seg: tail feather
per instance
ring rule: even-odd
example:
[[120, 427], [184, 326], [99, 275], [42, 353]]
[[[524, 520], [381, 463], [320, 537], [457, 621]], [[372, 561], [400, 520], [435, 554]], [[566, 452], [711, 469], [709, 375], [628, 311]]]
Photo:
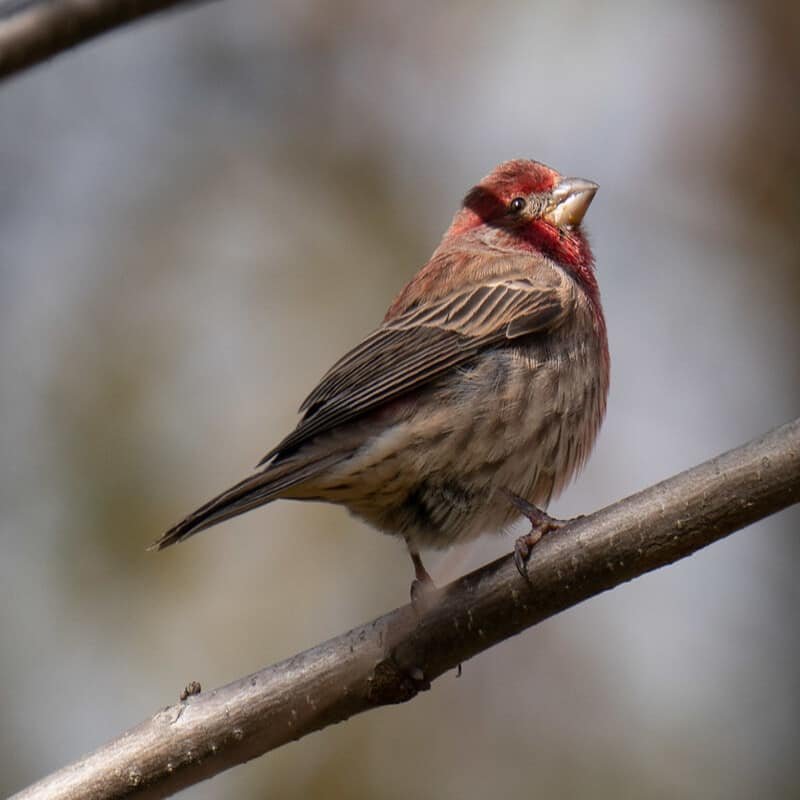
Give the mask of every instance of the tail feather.
[[259, 471], [244, 479], [188, 515], [149, 546], [147, 550], [160, 550], [186, 539], [199, 532], [254, 508], [284, 496], [286, 492], [325, 470], [342, 459], [343, 454], [332, 454], [314, 461], [288, 461]]

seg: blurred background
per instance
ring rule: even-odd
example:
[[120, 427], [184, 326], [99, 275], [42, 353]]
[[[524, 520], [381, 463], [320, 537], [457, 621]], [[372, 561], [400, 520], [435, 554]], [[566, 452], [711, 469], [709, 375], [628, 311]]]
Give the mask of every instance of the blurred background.
[[[748, 4], [603, 2], [395, 3], [236, 0], [164, 15], [114, 33], [0, 86], [0, 794], [6, 795], [87, 752], [176, 699], [189, 679], [210, 689], [303, 649], [406, 601], [411, 567], [400, 543], [376, 534], [334, 507], [276, 503], [157, 555], [144, 547], [186, 512], [241, 477], [296, 422], [295, 408], [331, 362], [377, 324], [392, 297], [430, 254], [467, 189], [502, 159], [530, 156], [602, 186], [587, 218], [598, 265], [613, 355], [608, 417], [589, 467], [551, 510], [562, 517], [591, 511], [787, 421], [800, 411], [800, 147], [800, 5], [779, 0]], [[798, 523], [794, 508], [694, 556], [579, 606], [482, 655], [406, 706], [382, 709], [319, 733], [184, 792], [191, 798], [482, 798], [487, 797], [800, 798]], [[497, 537], [428, 563], [439, 583], [511, 549], [512, 539]]]

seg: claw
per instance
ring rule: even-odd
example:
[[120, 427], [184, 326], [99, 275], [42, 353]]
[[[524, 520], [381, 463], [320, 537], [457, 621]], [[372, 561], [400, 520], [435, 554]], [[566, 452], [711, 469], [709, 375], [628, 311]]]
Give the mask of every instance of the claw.
[[509, 491], [505, 491], [510, 501], [531, 523], [531, 531], [515, 541], [513, 558], [515, 565], [521, 576], [528, 580], [527, 563], [534, 547], [546, 534], [564, 527], [568, 521], [560, 520], [552, 517], [531, 503]]
[[540, 529], [535, 529], [528, 533], [518, 538], [515, 543], [513, 557], [516, 568], [522, 577], [529, 581], [527, 570], [527, 563], [529, 559], [533, 548], [541, 539], [545, 532]]

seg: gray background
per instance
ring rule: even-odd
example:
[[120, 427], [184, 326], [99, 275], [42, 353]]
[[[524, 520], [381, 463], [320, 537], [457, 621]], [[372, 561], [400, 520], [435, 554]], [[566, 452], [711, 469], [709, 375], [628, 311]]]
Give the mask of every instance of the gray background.
[[[612, 387], [607, 420], [589, 467], [552, 510], [562, 516], [593, 510], [790, 419], [800, 408], [798, 211], [800, 207], [799, 9], [796, 3], [394, 3], [236, 0], [157, 18], [110, 35], [0, 86], [0, 794], [7, 794], [86, 752], [173, 700], [191, 678], [210, 688], [305, 648], [406, 600], [411, 568], [401, 546], [329, 507], [278, 502], [158, 555], [143, 547], [186, 512], [240, 477], [294, 424], [297, 404], [331, 362], [376, 324], [393, 296], [431, 252], [466, 189], [502, 159], [529, 156], [602, 185], [586, 221], [596, 254], [612, 350]], [[407, 706], [380, 710], [301, 741], [186, 792], [192, 798], [482, 798], [487, 797], [787, 798], [799, 796], [797, 513], [796, 509], [574, 609], [479, 657]], [[496, 537], [429, 562], [439, 582], [511, 548], [511, 538]]]

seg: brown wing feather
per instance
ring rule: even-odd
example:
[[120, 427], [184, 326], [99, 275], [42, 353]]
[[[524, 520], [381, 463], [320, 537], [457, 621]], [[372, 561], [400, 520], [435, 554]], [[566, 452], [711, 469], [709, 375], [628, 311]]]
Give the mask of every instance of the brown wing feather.
[[518, 273], [463, 288], [433, 303], [414, 307], [386, 322], [335, 364], [302, 404], [300, 410], [305, 413], [297, 428], [259, 462], [263, 464], [276, 456], [283, 457], [310, 439], [427, 383], [443, 373], [472, 359], [487, 347], [499, 345], [521, 336], [556, 327], [564, 319], [570, 287], [559, 271], [549, 268], [532, 277]]

